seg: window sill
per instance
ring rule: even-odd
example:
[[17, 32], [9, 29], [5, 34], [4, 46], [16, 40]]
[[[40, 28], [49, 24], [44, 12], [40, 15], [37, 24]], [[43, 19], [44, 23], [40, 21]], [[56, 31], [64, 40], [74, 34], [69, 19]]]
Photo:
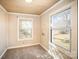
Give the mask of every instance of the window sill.
[[28, 38], [24, 39], [18, 39], [18, 41], [29, 41], [34, 39], [32, 38]]

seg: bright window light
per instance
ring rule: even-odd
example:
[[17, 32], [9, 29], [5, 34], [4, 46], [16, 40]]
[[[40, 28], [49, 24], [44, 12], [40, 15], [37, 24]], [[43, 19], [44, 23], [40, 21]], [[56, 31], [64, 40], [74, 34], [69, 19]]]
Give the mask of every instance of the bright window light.
[[24, 0], [28, 3], [32, 3], [32, 0]]

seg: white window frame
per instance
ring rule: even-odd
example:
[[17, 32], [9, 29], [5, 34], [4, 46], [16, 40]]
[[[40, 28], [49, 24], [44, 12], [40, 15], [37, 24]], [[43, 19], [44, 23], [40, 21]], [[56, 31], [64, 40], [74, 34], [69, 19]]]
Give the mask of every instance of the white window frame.
[[[31, 18], [22, 18], [18, 17], [17, 26], [17, 37], [18, 41], [30, 40], [33, 40], [33, 19]], [[19, 21], [22, 20], [26, 20], [27, 21], [31, 20], [32, 22], [32, 37], [31, 38], [27, 38], [21, 39], [19, 37]]]
[[[63, 52], [62, 50], [63, 50], [67, 53], [71, 53], [71, 49], [72, 51], [71, 46], [71, 42], [70, 45], [70, 50], [67, 50], [63, 48], [53, 44], [54, 43], [51, 43], [50, 39], [51, 39], [50, 35], [51, 37], [50, 33], [51, 35], [50, 31], [51, 27], [50, 29], [51, 25], [50, 20], [51, 20], [51, 16], [55, 14], [65, 10], [69, 8], [71, 8], [72, 3], [69, 4], [59, 9], [54, 12], [53, 11], [50, 15], [49, 13], [49, 45], [55, 46], [53, 47], [56, 48], [56, 47], [60, 49], [59, 50]], [[71, 23], [72, 25], [72, 22]], [[71, 28], [72, 28], [72, 27], [71, 26]], [[72, 40], [71, 41], [72, 43]], [[50, 47], [49, 48], [50, 50]]]

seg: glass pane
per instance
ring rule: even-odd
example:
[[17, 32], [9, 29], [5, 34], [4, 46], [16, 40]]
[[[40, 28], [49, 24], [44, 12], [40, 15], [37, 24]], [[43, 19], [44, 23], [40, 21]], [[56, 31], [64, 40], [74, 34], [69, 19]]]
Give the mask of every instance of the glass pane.
[[32, 21], [26, 20], [20, 20], [19, 23], [19, 38], [22, 39], [28, 38], [32, 38]]
[[70, 39], [71, 25], [71, 13], [70, 9], [68, 9], [64, 11], [56, 14], [52, 16], [52, 42], [53, 42], [57, 45], [62, 47], [68, 50], [70, 50]]

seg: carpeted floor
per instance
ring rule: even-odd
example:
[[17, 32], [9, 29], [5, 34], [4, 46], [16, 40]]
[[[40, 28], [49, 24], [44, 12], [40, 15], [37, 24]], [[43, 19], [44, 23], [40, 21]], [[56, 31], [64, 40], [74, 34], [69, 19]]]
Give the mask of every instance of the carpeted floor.
[[36, 45], [34, 46], [26, 47], [13, 49], [9, 49], [5, 54], [2, 59], [52, 59], [54, 58], [47, 53], [49, 52], [46, 52], [40, 45]]

